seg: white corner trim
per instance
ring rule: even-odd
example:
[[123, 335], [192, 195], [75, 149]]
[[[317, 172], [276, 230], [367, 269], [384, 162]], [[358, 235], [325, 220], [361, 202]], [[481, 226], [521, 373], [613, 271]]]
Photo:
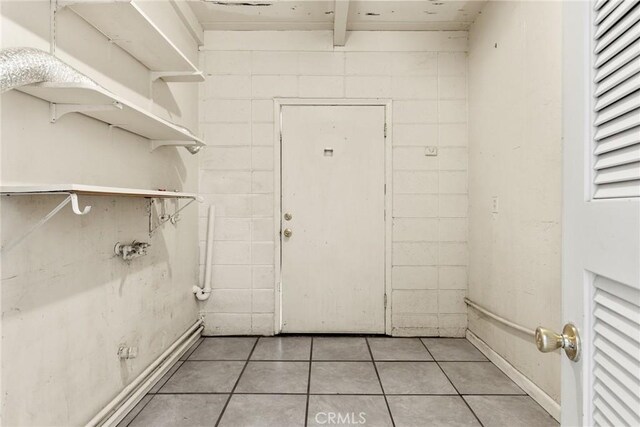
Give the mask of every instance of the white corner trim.
[[556, 420], [560, 422], [561, 406], [539, 387], [496, 352], [470, 330], [466, 331], [466, 338], [494, 364], [523, 390], [539, 404]]

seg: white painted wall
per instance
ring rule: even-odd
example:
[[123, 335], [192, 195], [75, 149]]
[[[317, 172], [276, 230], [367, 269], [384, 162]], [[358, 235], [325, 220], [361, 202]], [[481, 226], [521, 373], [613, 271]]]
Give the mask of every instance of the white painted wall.
[[[331, 31], [231, 32], [206, 32], [201, 64], [207, 74], [207, 82], [202, 86], [200, 112], [201, 126], [210, 145], [201, 157], [200, 187], [208, 202], [216, 204], [217, 210], [212, 297], [200, 307], [206, 314], [206, 334], [274, 334], [273, 133], [273, 97], [330, 98], [389, 98], [393, 100], [393, 236], [393, 293], [391, 297], [393, 335], [463, 336], [467, 323], [464, 301], [467, 284], [467, 173], [466, 32], [349, 32], [346, 47], [333, 49]], [[439, 157], [424, 157], [425, 146], [439, 146]], [[206, 209], [202, 209], [200, 241], [204, 248]]]
[[[197, 281], [197, 207], [188, 207], [177, 226], [169, 225], [149, 239], [145, 198], [80, 197], [82, 203], [94, 206], [90, 214], [78, 218], [67, 207], [10, 253], [2, 253], [2, 425], [83, 425], [173, 342], [198, 316], [191, 288]], [[148, 140], [78, 114], [69, 114], [55, 124], [48, 123], [49, 103], [13, 90], [2, 95], [2, 183], [75, 183], [153, 189], [162, 188], [196, 191], [198, 159], [182, 149], [166, 148], [150, 153]], [[164, 117], [197, 131], [197, 85], [150, 83], [150, 71], [69, 10], [64, 9], [57, 15], [57, 55], [110, 90]], [[2, 2], [2, 47], [29, 46], [49, 50], [49, 1]], [[62, 200], [59, 196], [2, 198], [2, 243], [6, 243], [26, 230]], [[114, 243], [136, 239], [152, 243], [148, 256], [127, 264], [112, 255]], [[146, 8], [173, 37], [178, 32], [186, 33], [169, 2], [144, 3]], [[120, 343], [139, 347], [139, 357], [122, 363], [116, 355]], [[197, 61], [197, 45], [184, 36], [177, 42]]]
[[[470, 30], [469, 37], [469, 226], [469, 295], [473, 301], [511, 320], [533, 329], [541, 324], [561, 331], [560, 248], [561, 244], [561, 4], [557, 2], [489, 2]], [[532, 339], [478, 315], [469, 309], [469, 329], [558, 402], [560, 394], [560, 353], [542, 354], [537, 351]], [[498, 212], [493, 214], [492, 197], [498, 197]]]

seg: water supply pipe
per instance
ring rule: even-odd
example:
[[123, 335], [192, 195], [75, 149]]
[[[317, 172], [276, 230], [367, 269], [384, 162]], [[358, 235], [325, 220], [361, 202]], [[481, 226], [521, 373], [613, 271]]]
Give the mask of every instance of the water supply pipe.
[[213, 247], [214, 231], [215, 221], [215, 205], [209, 205], [208, 214], [207, 237], [206, 242], [205, 263], [204, 278], [202, 287], [196, 286], [193, 287], [193, 291], [197, 299], [201, 301], [204, 301], [208, 299], [211, 293], [211, 279], [212, 273]]

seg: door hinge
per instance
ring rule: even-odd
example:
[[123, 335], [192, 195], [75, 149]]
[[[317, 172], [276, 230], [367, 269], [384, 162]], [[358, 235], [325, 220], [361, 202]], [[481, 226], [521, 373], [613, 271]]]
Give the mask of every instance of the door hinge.
[[387, 295], [385, 292], [384, 297], [384, 307], [387, 308]]
[[386, 139], [387, 135], [387, 125], [385, 122], [384, 127], [384, 136]]
[[282, 136], [282, 133], [280, 132], [279, 136], [280, 144], [282, 144], [282, 138], [283, 140]]

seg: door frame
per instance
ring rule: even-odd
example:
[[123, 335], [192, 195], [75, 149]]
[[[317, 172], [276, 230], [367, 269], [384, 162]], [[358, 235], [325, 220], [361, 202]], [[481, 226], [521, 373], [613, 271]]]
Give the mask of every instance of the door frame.
[[274, 274], [274, 331], [276, 335], [281, 333], [282, 329], [281, 242], [280, 234], [282, 213], [281, 200], [281, 176], [282, 164], [281, 160], [282, 138], [282, 106], [381, 106], [385, 108], [385, 146], [384, 150], [385, 162], [384, 168], [385, 190], [384, 198], [385, 212], [385, 274], [384, 293], [385, 291], [384, 330], [386, 335], [391, 335], [391, 304], [392, 230], [392, 128], [392, 99], [304, 98], [274, 98], [274, 165], [273, 169], [274, 177]]

